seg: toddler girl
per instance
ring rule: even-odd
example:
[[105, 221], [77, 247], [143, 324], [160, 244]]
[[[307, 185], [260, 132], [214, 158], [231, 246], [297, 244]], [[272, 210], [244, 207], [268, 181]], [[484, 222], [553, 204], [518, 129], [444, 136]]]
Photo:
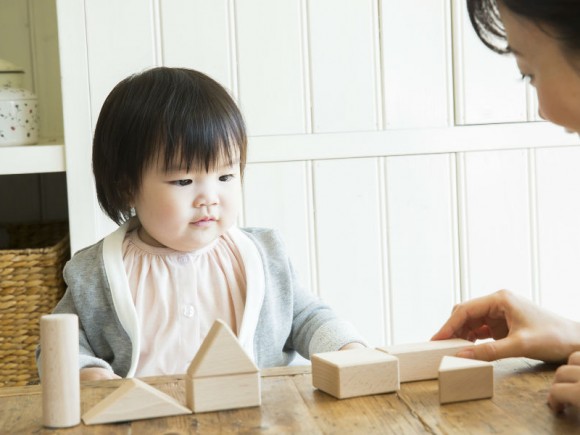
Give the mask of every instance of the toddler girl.
[[241, 203], [241, 180], [245, 165], [247, 140], [243, 119], [236, 105], [224, 88], [207, 76], [193, 70], [161, 67], [131, 76], [119, 83], [106, 99], [96, 126], [93, 147], [93, 167], [99, 203], [108, 216], [121, 226], [117, 230], [96, 244], [77, 253], [66, 265], [64, 273], [68, 289], [55, 309], [56, 313], [75, 313], [79, 316], [81, 380], [185, 373], [214, 320], [220, 318], [229, 325], [246, 351], [260, 367], [287, 365], [297, 352], [307, 358], [313, 353], [363, 346], [361, 338], [350, 324], [338, 319], [332, 310], [300, 285], [279, 236], [275, 231], [259, 228], [240, 229], [235, 226]]

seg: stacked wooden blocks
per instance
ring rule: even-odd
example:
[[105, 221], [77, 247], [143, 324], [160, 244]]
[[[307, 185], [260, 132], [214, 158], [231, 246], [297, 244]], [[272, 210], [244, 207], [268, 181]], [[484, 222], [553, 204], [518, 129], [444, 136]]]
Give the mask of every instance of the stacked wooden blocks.
[[393, 392], [399, 389], [399, 362], [396, 358], [376, 350], [370, 349], [360, 349], [321, 353], [311, 356], [313, 385], [323, 391], [339, 399], [358, 396]]
[[186, 385], [186, 398], [187, 404], [195, 413], [256, 406], [261, 405], [260, 378], [259, 370], [240, 345], [236, 337], [226, 324], [219, 320], [213, 325], [188, 369], [185, 381]]

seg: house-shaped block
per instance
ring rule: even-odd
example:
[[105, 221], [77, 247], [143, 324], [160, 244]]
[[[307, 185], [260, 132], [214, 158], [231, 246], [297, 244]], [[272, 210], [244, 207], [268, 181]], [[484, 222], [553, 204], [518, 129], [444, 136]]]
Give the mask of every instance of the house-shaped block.
[[258, 368], [246, 353], [229, 327], [220, 320], [216, 320], [206, 337], [188, 369], [185, 380], [186, 386], [186, 404], [195, 413], [257, 406], [261, 404], [260, 374]]

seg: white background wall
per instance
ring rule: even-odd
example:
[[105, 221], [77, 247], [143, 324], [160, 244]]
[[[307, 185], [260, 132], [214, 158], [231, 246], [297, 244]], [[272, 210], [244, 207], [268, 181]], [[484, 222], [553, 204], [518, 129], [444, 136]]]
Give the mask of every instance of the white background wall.
[[186, 66], [206, 72], [230, 90], [241, 106], [250, 132], [250, 152], [244, 188], [243, 225], [280, 228], [302, 279], [342, 315], [354, 322], [373, 345], [427, 340], [447, 317], [454, 303], [506, 287], [564, 315], [579, 319], [580, 259], [580, 151], [577, 138], [538, 120], [534, 92], [521, 80], [513, 59], [493, 54], [477, 40], [466, 17], [462, 0], [58, 0], [58, 9], [71, 231], [74, 251], [96, 240], [114, 227], [97, 209], [90, 172], [90, 139], [102, 102], [113, 85], [129, 74], [155, 65]]

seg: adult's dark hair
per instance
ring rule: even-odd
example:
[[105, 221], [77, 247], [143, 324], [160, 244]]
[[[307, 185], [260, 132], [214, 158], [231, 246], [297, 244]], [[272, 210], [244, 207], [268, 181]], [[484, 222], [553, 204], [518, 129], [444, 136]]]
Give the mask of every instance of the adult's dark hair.
[[562, 48], [571, 53], [580, 54], [580, 1], [574, 0], [467, 0], [468, 13], [472, 24], [477, 34], [484, 44], [494, 51], [503, 54], [511, 52], [507, 44], [505, 30], [498, 12], [497, 3], [501, 1], [505, 7], [514, 13], [535, 23], [542, 29], [555, 38], [560, 41]]
[[104, 103], [97, 122], [93, 143], [93, 172], [95, 177], [97, 196], [101, 207], [112, 220], [120, 225], [131, 216], [131, 201], [139, 190], [144, 170], [151, 164], [163, 164], [166, 171], [177, 162], [183, 169], [197, 171], [211, 171], [225, 162], [231, 163], [239, 157], [241, 175], [245, 167], [247, 140], [244, 122], [237, 105], [221, 85], [202, 73], [190, 69], [158, 67], [130, 76], [119, 83], [110, 93]]

